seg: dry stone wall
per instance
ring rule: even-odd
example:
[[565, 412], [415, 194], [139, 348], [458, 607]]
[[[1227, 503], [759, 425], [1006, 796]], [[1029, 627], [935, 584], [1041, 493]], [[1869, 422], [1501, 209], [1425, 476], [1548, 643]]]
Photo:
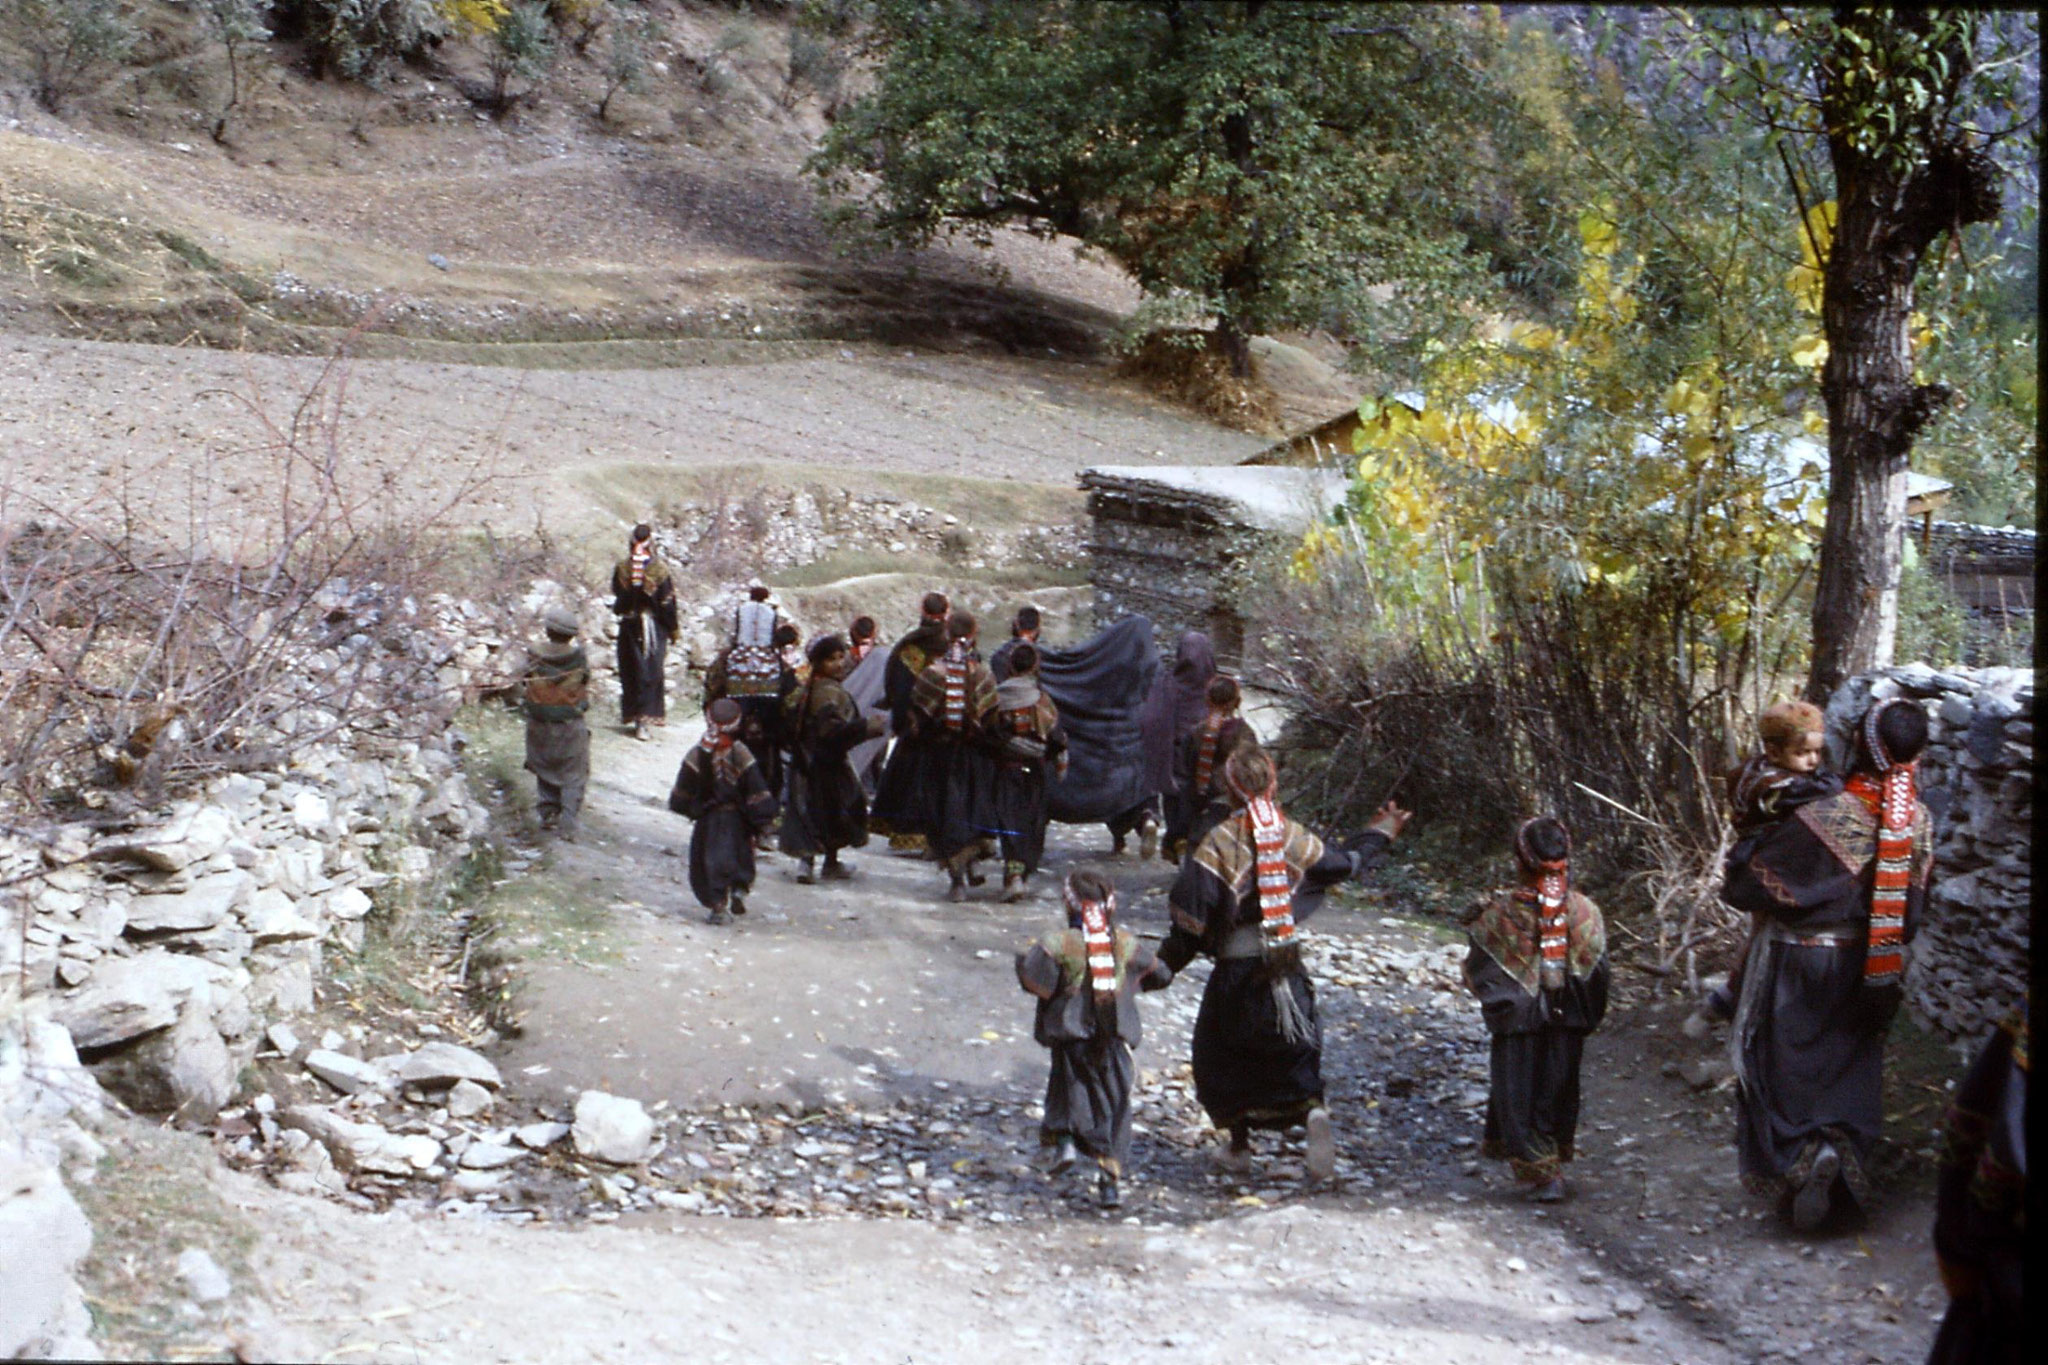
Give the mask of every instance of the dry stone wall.
[[[290, 758], [275, 770], [225, 773], [179, 799], [121, 814], [107, 801], [90, 818], [53, 826], [0, 823], [0, 1247], [35, 1247], [33, 1256], [0, 1255], [0, 1358], [93, 1356], [85, 1310], [71, 1270], [90, 1247], [91, 1232], [63, 1180], [86, 1181], [105, 1150], [94, 1135], [114, 1100], [141, 1114], [208, 1120], [234, 1097], [241, 1071], [285, 1021], [314, 1007], [328, 954], [360, 947], [366, 919], [382, 901], [435, 895], [437, 880], [467, 857], [489, 816], [471, 796], [459, 763], [460, 733], [447, 724], [460, 701], [502, 685], [518, 669], [519, 637], [545, 604], [568, 599], [590, 625], [606, 615], [602, 601], [579, 602], [545, 582], [494, 610], [440, 596], [410, 604], [403, 623], [360, 621], [393, 655], [424, 663], [436, 686], [422, 694], [417, 668], [391, 669], [389, 706], [413, 708], [401, 740], [384, 723], [334, 727], [335, 716], [297, 712], [320, 741], [262, 735]], [[348, 630], [339, 649], [310, 661], [308, 690], [320, 692], [323, 672], [351, 667]], [[338, 588], [327, 608], [330, 628], [380, 596]]]
[[1932, 739], [1919, 767], [1920, 794], [1936, 820], [1936, 864], [1928, 911], [1913, 947], [1907, 980], [1908, 1001], [1916, 1014], [1954, 1041], [1977, 1043], [2024, 994], [2029, 976], [2033, 767], [2034, 673], [2008, 668], [1934, 668], [1915, 663], [1852, 679], [1840, 689], [1827, 707], [1830, 761], [1840, 770], [1848, 758], [1853, 726], [1872, 700], [1896, 696], [1917, 700], [1928, 708]]

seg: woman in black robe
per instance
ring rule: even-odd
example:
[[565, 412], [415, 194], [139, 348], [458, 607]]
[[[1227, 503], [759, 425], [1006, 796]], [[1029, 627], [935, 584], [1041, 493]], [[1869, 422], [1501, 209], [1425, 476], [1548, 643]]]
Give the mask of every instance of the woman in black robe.
[[679, 626], [675, 583], [666, 565], [654, 551], [651, 527], [642, 523], [634, 528], [626, 557], [617, 562], [612, 578], [613, 610], [618, 619], [617, 648], [621, 696], [622, 724], [642, 739], [648, 738], [648, 725], [665, 725], [665, 656], [670, 641], [675, 637]]
[[[1118, 852], [1123, 849], [1125, 833], [1136, 827], [1144, 837], [1140, 848], [1147, 859], [1158, 851], [1159, 801], [1171, 801], [1179, 789], [1173, 767], [1177, 744], [1182, 737], [1201, 723], [1208, 713], [1207, 686], [1218, 673], [1212, 644], [1205, 633], [1188, 629], [1179, 639], [1172, 667], [1159, 673], [1140, 713], [1146, 803], [1109, 822]], [[1149, 816], [1151, 829], [1144, 827]]]
[[2026, 1119], [2029, 1026], [2025, 997], [1983, 1048], [1956, 1090], [1946, 1121], [1945, 1145], [1938, 1178], [1934, 1242], [1942, 1278], [1952, 1298], [1929, 1357], [1929, 1365], [2019, 1365], [2027, 1337], [2023, 1290], [2026, 1255]]
[[974, 649], [977, 624], [972, 614], [955, 611], [947, 622], [948, 651], [918, 675], [908, 716], [912, 736], [925, 750], [923, 784], [913, 795], [913, 806], [930, 850], [949, 875], [951, 901], [965, 901], [967, 885], [983, 881], [974, 871], [973, 862], [984, 853], [987, 803], [992, 792], [993, 756], [987, 735], [987, 719], [996, 707], [996, 685]]
[[1843, 793], [1808, 804], [1762, 835], [1748, 862], [1729, 876], [1722, 898], [1737, 909], [1765, 917], [1752, 938], [1729, 1049], [1737, 1076], [1739, 1165], [1744, 1182], [1757, 1194], [1774, 1198], [1798, 1230], [1812, 1231], [1838, 1206], [1863, 1204], [1869, 1193], [1866, 1163], [1881, 1126], [1883, 1040], [1901, 999], [1904, 948], [1916, 929], [1932, 869], [1931, 821], [1913, 791], [1913, 763], [1927, 742], [1927, 718], [1918, 704], [1897, 699], [1875, 703], [1860, 724], [1855, 759]]
[[894, 741], [877, 784], [870, 814], [870, 829], [889, 834], [891, 848], [922, 848], [926, 832], [920, 807], [920, 795], [935, 780], [930, 773], [935, 755], [933, 743], [915, 732], [909, 715], [917, 680], [927, 666], [944, 656], [948, 647], [946, 623], [950, 608], [946, 596], [935, 592], [924, 596], [920, 625], [892, 645], [885, 667], [883, 697]]
[[997, 838], [1004, 866], [1002, 899], [1018, 901], [1026, 894], [1028, 880], [1042, 861], [1049, 815], [1048, 782], [1066, 772], [1066, 739], [1056, 706], [1037, 684], [1038, 652], [1031, 643], [1014, 641], [1008, 660], [1010, 675], [997, 684], [995, 707], [988, 716], [988, 742], [993, 750], [990, 783], [975, 826], [984, 834]]
[[738, 703], [728, 697], [715, 700], [707, 710], [705, 735], [684, 757], [669, 798], [669, 809], [694, 821], [689, 848], [689, 880], [694, 897], [709, 910], [708, 922], [721, 925], [746, 912], [744, 896], [751, 888], [755, 874], [754, 842], [774, 821], [778, 805], [746, 745], [737, 739], [742, 717]]
[[1610, 981], [1602, 915], [1596, 906], [1568, 884], [1569, 837], [1563, 825], [1553, 817], [1525, 821], [1514, 839], [1519, 885], [1498, 891], [1482, 904], [1472, 925], [1464, 979], [1479, 1001], [1490, 1038], [1490, 1082], [1482, 1154], [1509, 1161], [1513, 1175], [1538, 1202], [1557, 1202], [1567, 1194], [1562, 1167], [1573, 1159], [1580, 1104], [1580, 1065], [1584, 1039], [1604, 1018]]
[[[1232, 1171], [1251, 1169], [1250, 1130], [1307, 1127], [1307, 1167], [1313, 1178], [1328, 1178], [1334, 1171], [1334, 1148], [1320, 1070], [1321, 1038], [1312, 985], [1302, 963], [1294, 926], [1316, 912], [1328, 887], [1358, 875], [1379, 857], [1405, 824], [1409, 814], [1388, 801], [1351, 849], [1328, 849], [1319, 837], [1284, 816], [1274, 802], [1275, 768], [1262, 748], [1240, 747], [1226, 764], [1226, 778], [1238, 804], [1232, 816], [1215, 827], [1182, 866], [1169, 897], [1172, 926], [1158, 956], [1178, 975], [1198, 953], [1216, 959], [1193, 1029], [1192, 1059], [1197, 1098], [1215, 1126], [1231, 1134], [1223, 1162]], [[1262, 893], [1261, 864], [1274, 874]]]
[[864, 846], [868, 839], [866, 794], [848, 758], [851, 749], [882, 732], [883, 718], [865, 716], [842, 684], [852, 658], [843, 639], [832, 634], [812, 643], [808, 652], [810, 671], [805, 684], [792, 692], [784, 711], [784, 731], [791, 737], [786, 786], [786, 806], [780, 834], [781, 852], [803, 860], [797, 881], [809, 885], [814, 879], [814, 861], [823, 854], [822, 876], [829, 880], [849, 879], [852, 874], [839, 859], [840, 849]]
[[1119, 1180], [1128, 1166], [1131, 1137], [1131, 1094], [1136, 1077], [1132, 1053], [1142, 1040], [1136, 993], [1169, 986], [1174, 973], [1117, 923], [1115, 890], [1097, 872], [1071, 872], [1063, 889], [1068, 928], [1046, 936], [1016, 958], [1019, 985], [1037, 999], [1034, 1039], [1050, 1050], [1050, 1068], [1040, 1132], [1041, 1145], [1056, 1148], [1050, 1170], [1056, 1174], [1070, 1169], [1085, 1152], [1098, 1166], [1098, 1198], [1105, 1208], [1120, 1205]]

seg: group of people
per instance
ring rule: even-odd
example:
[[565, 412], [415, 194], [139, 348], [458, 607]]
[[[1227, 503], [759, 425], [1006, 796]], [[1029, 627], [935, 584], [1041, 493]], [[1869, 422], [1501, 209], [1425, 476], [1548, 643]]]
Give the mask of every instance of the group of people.
[[[1098, 871], [1074, 870], [1062, 882], [1063, 925], [1017, 956], [1018, 983], [1038, 1002], [1034, 1035], [1052, 1054], [1041, 1134], [1057, 1171], [1091, 1159], [1103, 1203], [1115, 1205], [1129, 1153], [1139, 993], [1168, 987], [1197, 955], [1213, 959], [1191, 1044], [1196, 1097], [1226, 1142], [1218, 1156], [1229, 1170], [1250, 1169], [1254, 1131], [1300, 1128], [1312, 1177], [1334, 1172], [1334, 1143], [1321, 1075], [1321, 1030], [1297, 932], [1331, 887], [1372, 867], [1410, 818], [1390, 800], [1356, 839], [1332, 845], [1281, 810], [1276, 765], [1240, 713], [1242, 695], [1198, 632], [1187, 632], [1139, 707], [1143, 781], [1105, 820], [1121, 852], [1130, 833], [1179, 867], [1169, 895], [1170, 929], [1155, 953], [1120, 925], [1117, 888]], [[692, 820], [691, 886], [718, 924], [744, 912], [757, 848], [775, 828], [802, 881], [852, 876], [841, 855], [881, 831], [939, 864], [954, 902], [983, 882], [976, 863], [999, 858], [1004, 899], [1019, 899], [1043, 860], [1050, 790], [1066, 773], [1071, 744], [1033, 608], [1018, 612], [1008, 640], [983, 660], [976, 618], [932, 592], [918, 622], [879, 659], [872, 618], [807, 645], [759, 587], [735, 611], [731, 643], [707, 672], [706, 733], [683, 760], [669, 804]], [[1931, 824], [1913, 778], [1929, 725], [1919, 704], [1890, 698], [1868, 708], [1841, 775], [1823, 771], [1823, 713], [1807, 703], [1780, 703], [1760, 717], [1758, 750], [1728, 781], [1735, 844], [1724, 867], [1723, 899], [1752, 920], [1738, 966], [1688, 1029], [1728, 1020], [1737, 1082], [1740, 1174], [1802, 1231], [1868, 1199], [1868, 1160], [1880, 1126], [1882, 1050], [1933, 869]], [[1473, 909], [1465, 974], [1492, 1040], [1483, 1145], [1541, 1203], [1564, 1198], [1579, 1116], [1581, 1048], [1606, 1011], [1610, 973], [1601, 911], [1571, 883], [1571, 834], [1556, 817], [1537, 816], [1514, 832], [1514, 880]], [[2015, 1092], [2023, 1106], [2026, 1026], [2022, 1011], [1959, 1094], [1945, 1184], [1969, 1191], [1970, 1207], [1944, 1215], [1944, 1267], [1958, 1266], [1976, 1308], [2017, 1284], [2011, 1264], [1970, 1262], [1960, 1229], [1998, 1199], [2012, 1212]], [[526, 684], [529, 748], [543, 822], [572, 827], [589, 752], [568, 723], [587, 708], [588, 668], [567, 613], [550, 613]], [[664, 716], [656, 653], [674, 631], [674, 586], [639, 530], [614, 576], [624, 720], [639, 734]], [[847, 686], [857, 669], [868, 677], [866, 705]], [[1943, 1338], [1977, 1340], [1974, 1317]]]

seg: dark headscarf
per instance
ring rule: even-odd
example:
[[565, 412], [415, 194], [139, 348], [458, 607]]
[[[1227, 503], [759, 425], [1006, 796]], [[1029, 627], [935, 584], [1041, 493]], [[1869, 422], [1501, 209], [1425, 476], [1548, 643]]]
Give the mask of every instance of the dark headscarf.
[[1139, 715], [1145, 762], [1146, 793], [1172, 793], [1176, 788], [1172, 772], [1175, 745], [1179, 737], [1199, 724], [1207, 715], [1206, 688], [1217, 672], [1213, 648], [1206, 633], [1189, 629], [1180, 638], [1172, 667], [1159, 673]]

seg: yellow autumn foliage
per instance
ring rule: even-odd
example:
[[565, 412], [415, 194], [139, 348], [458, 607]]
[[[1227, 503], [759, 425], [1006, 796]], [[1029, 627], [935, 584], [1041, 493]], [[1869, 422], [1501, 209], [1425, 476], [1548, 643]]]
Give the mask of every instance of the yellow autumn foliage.
[[487, 35], [495, 33], [508, 12], [507, 0], [436, 0], [436, 6], [442, 15], [458, 32], [476, 35]]

